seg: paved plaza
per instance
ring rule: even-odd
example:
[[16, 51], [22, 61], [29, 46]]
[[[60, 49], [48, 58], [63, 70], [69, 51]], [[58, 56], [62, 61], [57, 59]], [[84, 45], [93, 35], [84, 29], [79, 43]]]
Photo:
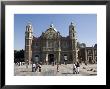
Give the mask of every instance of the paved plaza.
[[26, 66], [26, 65], [17, 66], [16, 64], [14, 67], [14, 75], [17, 76], [96, 76], [97, 74], [97, 65], [95, 64], [90, 64], [86, 66], [87, 65], [81, 64], [80, 66], [80, 70], [79, 68], [80, 73], [78, 74], [73, 74], [73, 69], [72, 68], [73, 64], [66, 64], [68, 65], [61, 64], [59, 67], [59, 72], [57, 72], [57, 65], [51, 66], [53, 65], [42, 65], [42, 69], [40, 73], [38, 70], [36, 72], [32, 72], [32, 65], [29, 65], [27, 69]]

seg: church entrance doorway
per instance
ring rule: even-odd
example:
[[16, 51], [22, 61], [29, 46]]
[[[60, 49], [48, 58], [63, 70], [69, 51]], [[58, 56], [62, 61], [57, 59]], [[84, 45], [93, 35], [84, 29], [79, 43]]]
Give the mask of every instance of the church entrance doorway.
[[54, 54], [49, 54], [48, 56], [48, 60], [49, 64], [55, 63], [54, 62]]

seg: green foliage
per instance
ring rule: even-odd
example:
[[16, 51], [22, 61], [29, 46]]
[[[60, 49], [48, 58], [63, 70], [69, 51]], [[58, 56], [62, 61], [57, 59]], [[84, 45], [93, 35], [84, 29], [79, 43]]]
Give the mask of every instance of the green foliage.
[[24, 50], [23, 49], [21, 50], [17, 51], [19, 50], [14, 50], [14, 62], [20, 61], [24, 61]]

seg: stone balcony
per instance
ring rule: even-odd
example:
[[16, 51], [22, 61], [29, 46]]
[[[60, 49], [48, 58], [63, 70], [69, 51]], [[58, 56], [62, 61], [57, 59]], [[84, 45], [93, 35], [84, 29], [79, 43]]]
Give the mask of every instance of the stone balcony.
[[42, 50], [45, 51], [60, 51], [62, 50], [58, 48], [48, 47], [43, 47]]

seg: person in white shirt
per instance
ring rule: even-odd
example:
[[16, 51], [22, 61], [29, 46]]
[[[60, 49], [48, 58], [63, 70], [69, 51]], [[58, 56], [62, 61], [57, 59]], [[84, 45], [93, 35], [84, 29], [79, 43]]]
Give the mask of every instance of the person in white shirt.
[[76, 74], [76, 64], [74, 62], [73, 67], [73, 74]]
[[34, 62], [32, 65], [32, 71], [35, 72], [36, 70], [36, 64]]

